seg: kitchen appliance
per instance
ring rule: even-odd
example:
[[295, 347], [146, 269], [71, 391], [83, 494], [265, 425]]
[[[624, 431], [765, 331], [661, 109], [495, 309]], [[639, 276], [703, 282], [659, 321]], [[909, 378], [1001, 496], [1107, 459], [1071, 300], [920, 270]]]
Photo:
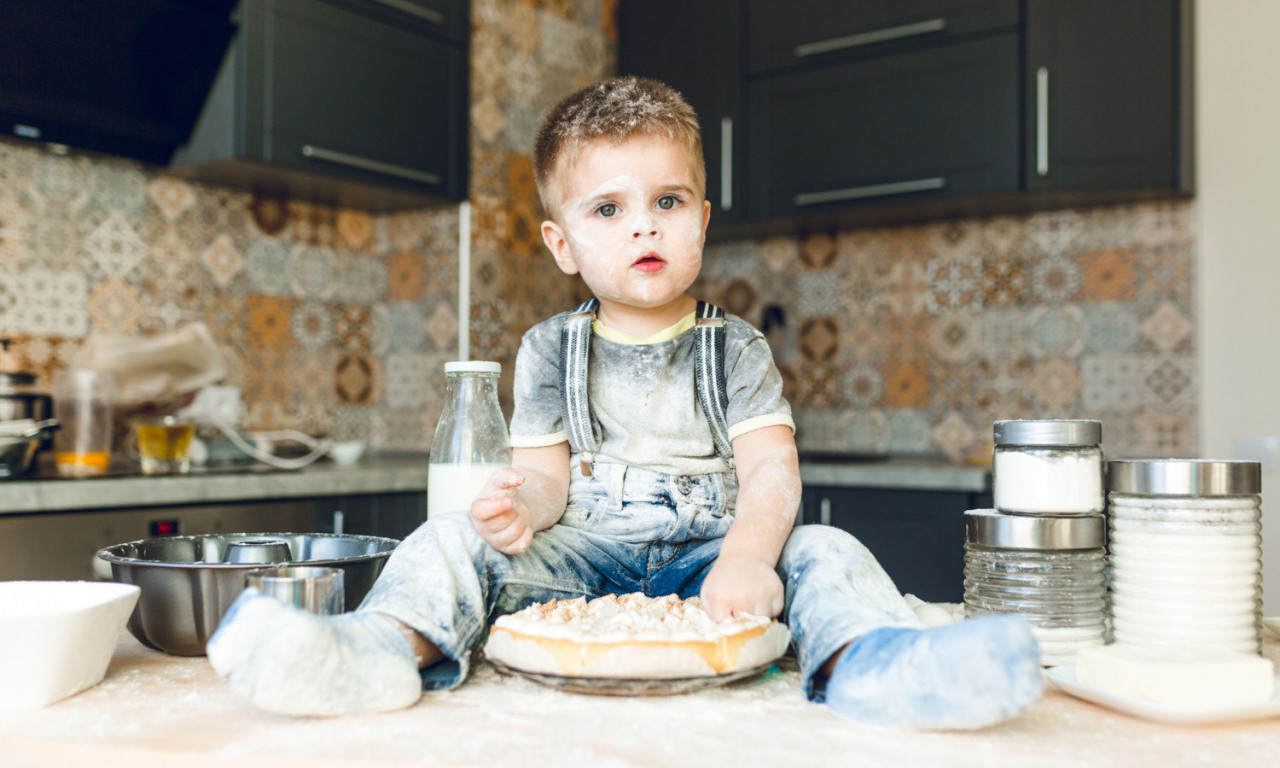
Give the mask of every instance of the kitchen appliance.
[[0, 479], [25, 474], [32, 468], [36, 454], [46, 436], [57, 428], [57, 421], [50, 419], [38, 422], [30, 419], [21, 419], [9, 421], [0, 421]]
[[281, 540], [288, 544], [290, 560], [271, 564], [340, 568], [343, 572], [345, 605], [357, 607], [371, 588], [384, 563], [399, 542], [394, 539], [371, 536], [315, 533], [235, 533], [188, 536], [169, 536], [123, 543], [105, 548], [97, 555], [110, 564], [114, 580], [141, 587], [141, 596], [128, 625], [132, 634], [147, 646], [176, 655], [203, 656], [206, 643], [228, 609], [246, 585], [246, 577], [264, 564], [228, 562], [228, 552], [237, 541]]
[[126, 156], [154, 164], [166, 164], [176, 148], [187, 142], [237, 27], [230, 18], [236, 0], [6, 0], [0, 4], [0, 30], [4, 30], [4, 44], [0, 46], [0, 125], [5, 133], [50, 144]]

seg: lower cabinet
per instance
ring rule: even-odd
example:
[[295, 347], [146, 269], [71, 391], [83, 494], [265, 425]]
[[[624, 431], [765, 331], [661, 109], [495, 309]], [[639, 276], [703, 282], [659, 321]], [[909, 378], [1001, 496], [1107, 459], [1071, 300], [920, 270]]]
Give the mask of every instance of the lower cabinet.
[[813, 486], [804, 488], [802, 508], [804, 522], [831, 525], [851, 533], [872, 552], [901, 592], [910, 593], [928, 602], [963, 602], [964, 534], [964, 511], [991, 506], [991, 494], [962, 491], [913, 490], [824, 486]]
[[314, 500], [315, 518], [315, 531], [319, 532], [382, 536], [403, 540], [427, 519], [427, 497], [425, 492], [401, 492], [395, 493], [349, 495], [322, 497]]

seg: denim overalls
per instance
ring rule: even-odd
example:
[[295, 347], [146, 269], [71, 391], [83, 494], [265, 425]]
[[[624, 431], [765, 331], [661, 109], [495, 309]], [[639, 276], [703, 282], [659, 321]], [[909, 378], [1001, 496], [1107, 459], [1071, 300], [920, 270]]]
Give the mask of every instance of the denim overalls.
[[[448, 658], [422, 671], [425, 689], [452, 688], [466, 679], [473, 651], [490, 620], [536, 602], [639, 592], [649, 595], [697, 596], [733, 519], [738, 484], [733, 472], [677, 477], [634, 466], [592, 461], [590, 413], [586, 398], [585, 354], [567, 331], [561, 357], [566, 427], [578, 461], [571, 466], [567, 509], [556, 525], [535, 534], [528, 550], [514, 557], [497, 552], [479, 537], [466, 509], [431, 518], [398, 546], [360, 609], [389, 614], [431, 640]], [[786, 589], [785, 619], [792, 633], [807, 691], [814, 697], [813, 676], [821, 665], [847, 643], [877, 627], [920, 627], [920, 623], [870, 552], [847, 533], [831, 527], [811, 525], [794, 528], [776, 567]], [[710, 387], [698, 375], [699, 399], [717, 436], [716, 412], [723, 423], [723, 405], [716, 402], [715, 376], [723, 383], [723, 348], [716, 354], [716, 327], [723, 344], [723, 311], [700, 302], [698, 328], [709, 343], [700, 343], [699, 366], [705, 365]], [[589, 301], [574, 314], [585, 313], [587, 334], [594, 308]], [[726, 429], [715, 438], [718, 448], [730, 451]]]

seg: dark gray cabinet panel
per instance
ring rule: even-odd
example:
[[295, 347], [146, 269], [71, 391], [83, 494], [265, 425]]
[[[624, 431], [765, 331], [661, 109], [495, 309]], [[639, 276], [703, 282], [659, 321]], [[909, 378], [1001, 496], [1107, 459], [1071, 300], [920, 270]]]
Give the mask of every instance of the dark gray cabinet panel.
[[1018, 188], [1018, 38], [1012, 33], [755, 81], [748, 86], [749, 122], [749, 207], [756, 216], [776, 216], [829, 207], [881, 204], [886, 198], [916, 199], [1009, 191]]
[[804, 488], [803, 511], [805, 523], [825, 523], [849, 532], [871, 551], [900, 590], [931, 602], [963, 602], [964, 532], [964, 513], [967, 509], [990, 507], [991, 495], [958, 491], [935, 491], [814, 486]]
[[738, 168], [743, 127], [741, 117], [741, 16], [739, 0], [646, 0], [621, 3], [619, 25], [623, 32], [619, 45], [619, 72], [657, 79], [680, 91], [700, 117], [707, 176], [707, 198], [712, 204], [712, 221], [741, 218], [742, 210]]
[[800, 66], [825, 65], [855, 56], [874, 53], [886, 47], [938, 43], [979, 32], [1003, 29], [1014, 32], [1019, 22], [1019, 0], [859, 0], [855, 6], [847, 0], [794, 0], [785, 3], [774, 0], [747, 0], [748, 36], [747, 70], [753, 74]]
[[457, 39], [457, 25], [465, 23], [467, 3], [419, 0], [243, 0], [240, 9], [241, 31], [189, 145], [175, 155], [174, 172], [189, 177], [326, 203], [373, 209], [420, 207], [435, 201], [463, 199], [466, 189], [467, 52], [464, 37]]
[[1033, 190], [1110, 189], [1157, 189], [1190, 191], [1190, 99], [1180, 70], [1188, 64], [1190, 15], [1177, 0], [1115, 2], [1111, 0], [1030, 0], [1027, 5], [1025, 73], [1026, 185]]
[[403, 540], [426, 520], [427, 506], [425, 492], [401, 492], [399, 493], [362, 494], [322, 497], [314, 500], [316, 531], [333, 533], [340, 524], [343, 533], [381, 536]]

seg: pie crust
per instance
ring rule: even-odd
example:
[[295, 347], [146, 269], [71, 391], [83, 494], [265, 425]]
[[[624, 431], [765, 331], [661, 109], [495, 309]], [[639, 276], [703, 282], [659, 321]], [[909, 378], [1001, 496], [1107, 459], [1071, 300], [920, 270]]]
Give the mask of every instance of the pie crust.
[[495, 620], [484, 649], [486, 655], [513, 669], [534, 673], [584, 678], [673, 679], [723, 675], [761, 666], [782, 656], [791, 640], [788, 628], [770, 618], [746, 614], [716, 622], [703, 610], [699, 597], [681, 599], [673, 595], [655, 598], [634, 593], [620, 596], [608, 595], [588, 601], [584, 598], [537, 604]]

